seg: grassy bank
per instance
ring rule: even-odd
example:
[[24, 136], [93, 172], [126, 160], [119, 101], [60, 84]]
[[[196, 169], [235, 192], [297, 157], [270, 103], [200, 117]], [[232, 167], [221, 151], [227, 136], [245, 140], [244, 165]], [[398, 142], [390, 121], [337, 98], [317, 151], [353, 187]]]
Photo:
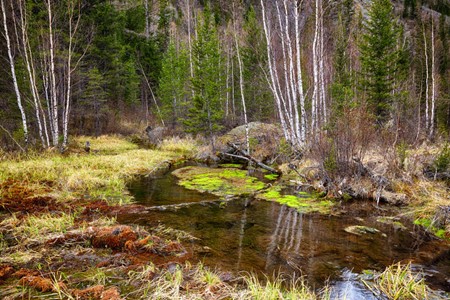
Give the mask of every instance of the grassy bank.
[[[128, 203], [131, 199], [126, 193], [126, 182], [134, 176], [141, 174], [149, 174], [173, 160], [191, 156], [195, 151], [195, 144], [193, 140], [185, 140], [175, 139], [166, 141], [157, 150], [141, 149], [137, 145], [123, 138], [112, 136], [102, 136], [97, 138], [79, 137], [75, 138], [66, 154], [49, 152], [43, 153], [29, 153], [23, 156], [7, 159], [0, 162], [0, 183], [8, 182], [19, 185], [24, 185], [34, 190], [35, 194], [48, 195], [59, 200], [68, 200], [83, 197], [88, 197], [123, 203]], [[91, 150], [89, 154], [83, 150], [84, 142], [90, 140]], [[2, 185], [2, 193], [10, 193], [11, 183], [6, 186]]]
[[[281, 278], [263, 281], [252, 275], [238, 276], [188, 262], [192, 256], [183, 246], [193, 240], [192, 236], [167, 228], [144, 228], [117, 224], [116, 219], [107, 215], [113, 209], [119, 209], [117, 204], [128, 204], [132, 199], [126, 192], [126, 183], [136, 175], [150, 173], [175, 161], [193, 156], [197, 150], [194, 140], [173, 138], [165, 141], [156, 149], [144, 149], [124, 138], [112, 136], [105, 136], [97, 138], [79, 137], [74, 140], [66, 153], [30, 153], [16, 157], [3, 158], [0, 163], [0, 298], [11, 299], [239, 299], [330, 299], [330, 287], [316, 292], [303, 280], [287, 281]], [[431, 293], [421, 278], [403, 269], [389, 268], [368, 286], [376, 293], [385, 294], [394, 287], [402, 292], [414, 284], [415, 289], [401, 295], [421, 299]], [[88, 154], [83, 148], [86, 140], [91, 142], [91, 150]], [[410, 280], [404, 281], [406, 272]], [[239, 173], [240, 177], [245, 178], [245, 173]]]

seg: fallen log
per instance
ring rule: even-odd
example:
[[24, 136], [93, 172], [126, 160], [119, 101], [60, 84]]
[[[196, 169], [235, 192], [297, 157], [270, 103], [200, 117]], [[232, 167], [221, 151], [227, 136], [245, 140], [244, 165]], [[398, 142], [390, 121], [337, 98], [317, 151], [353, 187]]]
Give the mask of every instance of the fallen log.
[[261, 162], [255, 158], [249, 155], [246, 151], [239, 149], [239, 147], [232, 143], [227, 143], [227, 145], [235, 150], [240, 155], [225, 153], [220, 153], [223, 155], [241, 159], [255, 163], [257, 166], [270, 172], [276, 174], [281, 175], [281, 172]]

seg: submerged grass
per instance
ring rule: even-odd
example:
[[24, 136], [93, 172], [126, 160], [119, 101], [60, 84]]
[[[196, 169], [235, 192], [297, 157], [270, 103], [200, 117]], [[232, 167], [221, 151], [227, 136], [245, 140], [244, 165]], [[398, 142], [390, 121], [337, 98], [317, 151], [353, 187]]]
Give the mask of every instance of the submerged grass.
[[386, 268], [384, 272], [375, 277], [374, 281], [369, 283], [370, 282], [363, 281], [368, 288], [376, 295], [394, 300], [411, 300], [442, 299], [426, 285], [425, 280], [422, 274], [413, 272], [411, 269], [411, 264], [403, 265], [400, 262]]

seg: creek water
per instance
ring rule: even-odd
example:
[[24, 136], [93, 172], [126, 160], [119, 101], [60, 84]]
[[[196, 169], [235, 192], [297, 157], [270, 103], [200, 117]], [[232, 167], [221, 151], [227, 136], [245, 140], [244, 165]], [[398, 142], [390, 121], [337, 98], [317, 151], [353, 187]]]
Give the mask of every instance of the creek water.
[[[228, 201], [224, 206], [215, 196], [186, 189], [176, 184], [177, 179], [169, 173], [154, 177], [143, 177], [131, 183], [129, 189], [137, 202], [149, 208], [145, 212], [122, 214], [118, 216], [118, 222], [136, 224], [151, 227], [162, 225], [187, 232], [200, 239], [192, 243], [200, 250], [197, 258], [206, 265], [233, 272], [247, 271], [270, 277], [275, 274], [282, 274], [294, 276], [304, 275], [310, 285], [318, 289], [327, 281], [332, 287], [333, 299], [377, 299], [355, 278], [365, 270], [382, 270], [387, 266], [400, 261], [412, 261], [414, 268], [423, 271], [429, 284], [436, 289], [450, 291], [450, 254], [448, 245], [439, 240], [428, 238], [407, 220], [400, 220], [404, 227], [392, 223], [380, 222], [388, 216], [399, 214], [397, 210], [385, 207], [375, 208], [372, 202], [361, 201], [340, 205], [338, 210], [329, 215], [317, 214], [303, 214], [294, 209], [271, 202], [250, 200], [245, 198]], [[357, 235], [346, 232], [345, 228], [354, 225], [362, 225], [378, 229], [379, 233], [369, 233]], [[177, 204], [194, 203], [178, 207]]]

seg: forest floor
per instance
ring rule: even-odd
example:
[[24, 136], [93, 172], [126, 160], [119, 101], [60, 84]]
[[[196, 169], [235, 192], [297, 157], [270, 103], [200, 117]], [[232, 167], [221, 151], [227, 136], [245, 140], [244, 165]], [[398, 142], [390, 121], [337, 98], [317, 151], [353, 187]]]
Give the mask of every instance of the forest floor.
[[[132, 203], [132, 198], [127, 192], [126, 183], [135, 176], [152, 173], [194, 156], [197, 150], [195, 141], [188, 139], [173, 139], [165, 141], [156, 149], [144, 149], [124, 138], [111, 136], [97, 138], [77, 137], [64, 154], [50, 152], [0, 158], [0, 298], [5, 299], [167, 299], [232, 299], [327, 299], [329, 295], [326, 288], [318, 294], [308, 288], [302, 280], [287, 289], [282, 288], [282, 280], [262, 283], [253, 276], [237, 277], [228, 273], [213, 271], [205, 266], [188, 261], [194, 256], [182, 245], [191, 236], [168, 228], [145, 228], [118, 224], [113, 216], [123, 210], [128, 211], [141, 208]], [[422, 280], [418, 280], [406, 269], [393, 269], [399, 277], [407, 275], [413, 280], [409, 283], [421, 296], [428, 291]], [[83, 148], [88, 139], [91, 144], [90, 153], [86, 152]], [[388, 284], [404, 284], [400, 281]]]

